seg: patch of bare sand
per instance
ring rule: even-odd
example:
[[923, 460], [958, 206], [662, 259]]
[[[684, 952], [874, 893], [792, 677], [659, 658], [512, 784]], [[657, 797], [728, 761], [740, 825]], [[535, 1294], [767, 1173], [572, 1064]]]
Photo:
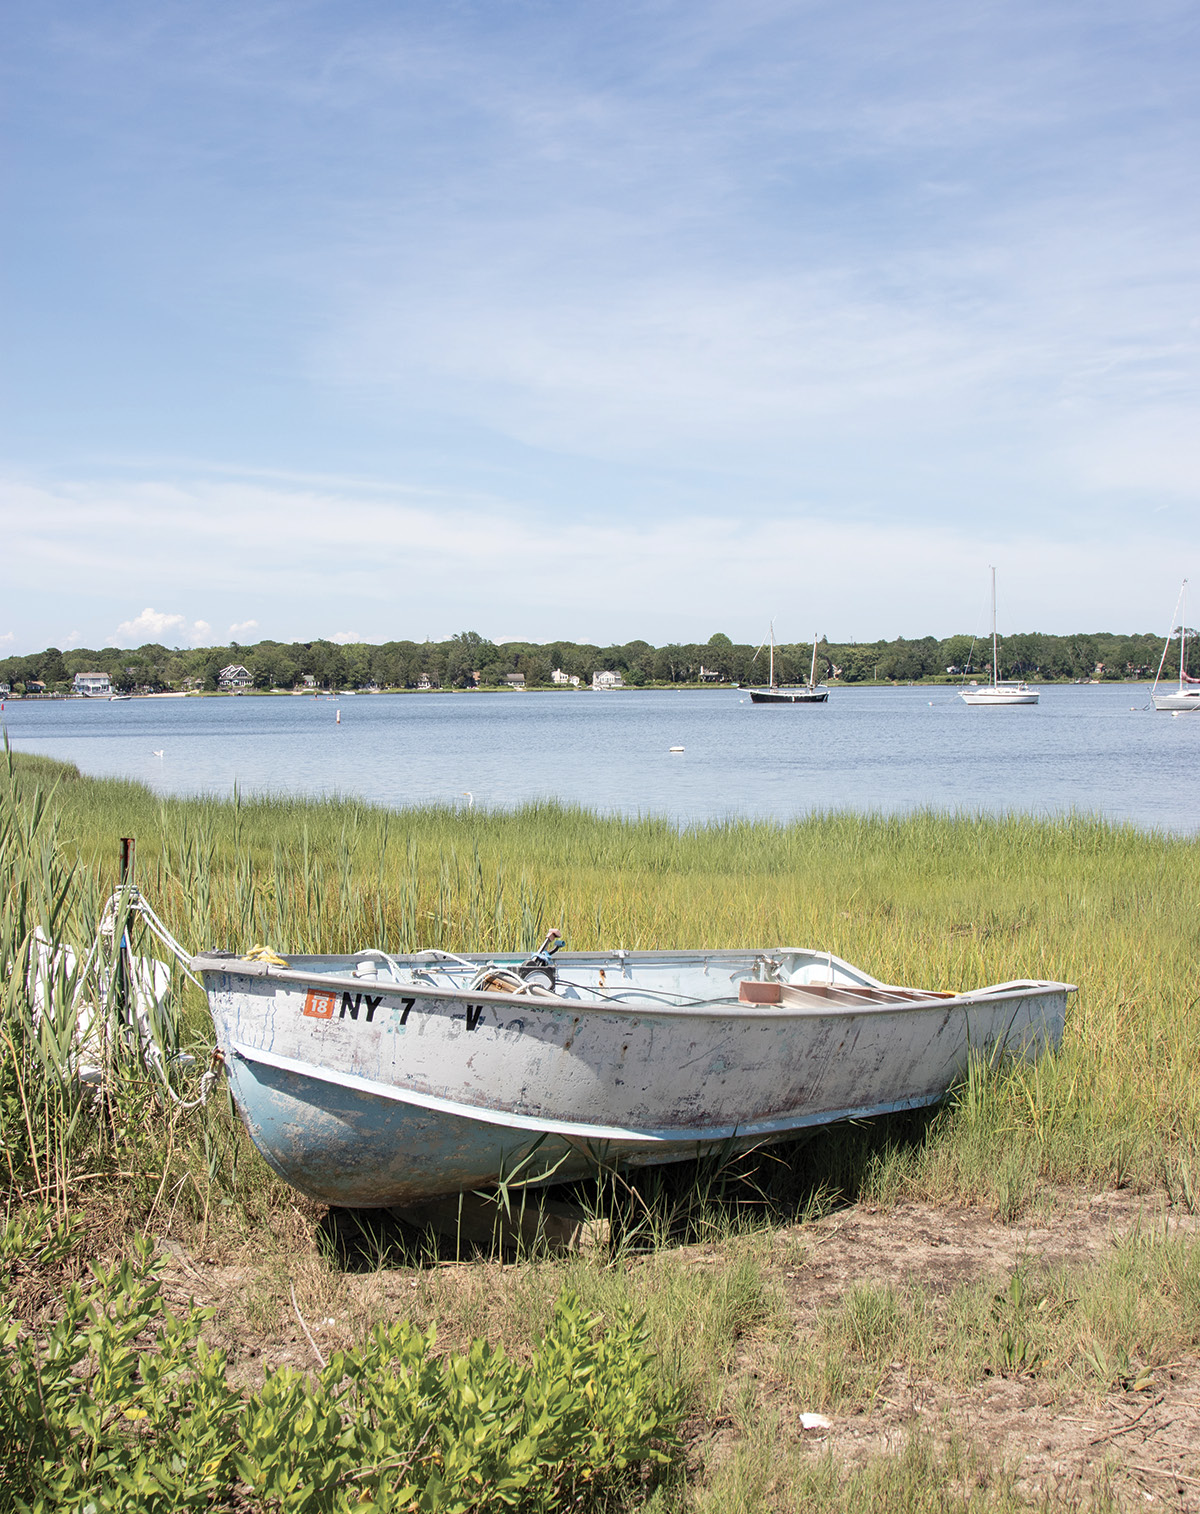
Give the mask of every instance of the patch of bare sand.
[[[1036, 1502], [1049, 1493], [1068, 1498], [1106, 1492], [1118, 1506], [1200, 1511], [1200, 1353], [1156, 1371], [1149, 1391], [1050, 1396], [1031, 1375], [1005, 1376], [998, 1370], [966, 1391], [912, 1376], [896, 1363], [868, 1413], [832, 1418], [829, 1431], [804, 1432], [798, 1424], [803, 1405], [781, 1406], [781, 1421], [794, 1434], [853, 1463], [897, 1449], [912, 1430], [985, 1448], [995, 1461], [1020, 1465], [1020, 1490]], [[1083, 1266], [1101, 1261], [1119, 1239], [1139, 1227], [1157, 1232], [1196, 1231], [1196, 1219], [1171, 1213], [1161, 1197], [1111, 1192], [1094, 1196], [1062, 1197], [1051, 1213], [1009, 1225], [978, 1208], [947, 1210], [914, 1203], [883, 1211], [860, 1205], [803, 1229], [803, 1264], [786, 1268], [781, 1278], [799, 1328], [813, 1328], [818, 1312], [858, 1283], [919, 1285], [934, 1297], [945, 1296], [962, 1284], [994, 1276], [1001, 1281], [1021, 1264]]]

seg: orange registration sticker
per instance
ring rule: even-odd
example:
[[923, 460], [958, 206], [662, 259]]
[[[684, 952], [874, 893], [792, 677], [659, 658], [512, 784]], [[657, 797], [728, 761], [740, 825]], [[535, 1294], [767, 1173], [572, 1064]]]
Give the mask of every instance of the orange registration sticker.
[[306, 1016], [323, 1019], [332, 1019], [337, 1002], [337, 995], [310, 989], [307, 994], [302, 1012]]

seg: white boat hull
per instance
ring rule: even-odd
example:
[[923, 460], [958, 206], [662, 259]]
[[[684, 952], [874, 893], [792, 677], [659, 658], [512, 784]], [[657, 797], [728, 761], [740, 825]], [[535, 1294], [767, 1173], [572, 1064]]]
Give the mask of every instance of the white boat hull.
[[1152, 693], [1153, 704], [1156, 711], [1180, 711], [1200, 709], [1200, 689], [1185, 690], [1164, 694]]
[[[580, 1176], [599, 1163], [651, 1164], [775, 1140], [810, 1126], [932, 1104], [964, 1073], [971, 1050], [1032, 1055], [1060, 1040], [1069, 985], [1021, 981], [954, 997], [889, 988], [828, 954], [781, 949], [767, 953], [565, 954], [555, 959], [559, 991], [552, 997], [454, 987], [453, 969], [410, 956], [366, 979], [351, 958], [294, 959], [288, 969], [215, 956], [198, 957], [234, 1098], [253, 1139], [277, 1173], [314, 1198], [337, 1205], [387, 1206], [508, 1181], [541, 1182]], [[739, 994], [778, 996], [778, 1003], [741, 1003]], [[467, 981], [487, 958], [465, 959]]]
[[1016, 688], [1008, 688], [993, 686], [986, 686], [975, 689], [964, 690], [961, 694], [962, 701], [970, 706], [993, 707], [1020, 705], [1035, 705], [1039, 703], [1040, 691], [1027, 689], [1023, 686]]

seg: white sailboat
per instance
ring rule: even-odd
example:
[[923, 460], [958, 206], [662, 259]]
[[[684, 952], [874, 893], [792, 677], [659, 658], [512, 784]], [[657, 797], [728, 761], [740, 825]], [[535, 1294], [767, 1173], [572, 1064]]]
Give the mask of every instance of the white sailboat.
[[1179, 672], [1177, 689], [1173, 692], [1158, 693], [1158, 687], [1174, 631], [1168, 633], [1151, 693], [1154, 710], [1175, 712], [1200, 709], [1200, 679], [1191, 677], [1186, 671], [1186, 592], [1188, 581], [1184, 578], [1176, 607], [1179, 630]]
[[750, 690], [751, 702], [757, 704], [814, 704], [827, 702], [829, 692], [827, 686], [815, 682], [815, 668], [818, 637], [814, 637], [810, 678], [807, 685], [781, 687], [776, 684], [774, 670], [774, 653], [773, 622], [770, 628], [770, 658], [768, 687]]
[[1029, 688], [1023, 680], [1000, 680], [998, 676], [998, 643], [996, 627], [996, 607], [995, 566], [991, 570], [992, 680], [990, 685], [971, 687], [963, 690], [960, 696], [967, 705], [993, 707], [1019, 705], [1037, 705], [1040, 695], [1038, 690]]

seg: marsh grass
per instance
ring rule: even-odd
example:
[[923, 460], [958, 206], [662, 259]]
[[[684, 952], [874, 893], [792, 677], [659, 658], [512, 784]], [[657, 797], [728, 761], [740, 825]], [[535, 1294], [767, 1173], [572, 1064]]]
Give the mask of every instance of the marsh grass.
[[[657, 818], [619, 819], [543, 802], [505, 813], [429, 806], [391, 812], [350, 799], [159, 799], [137, 783], [84, 779], [68, 765], [24, 755], [16, 759], [17, 784], [27, 792], [53, 781], [52, 817], [69, 856], [101, 896], [113, 881], [118, 836], [136, 833], [141, 884], [170, 927], [188, 946], [242, 949], [261, 941], [284, 953], [350, 951], [381, 942], [391, 949], [524, 950], [557, 925], [575, 949], [807, 945], [832, 950], [886, 981], [958, 990], [1018, 976], [1077, 982], [1062, 1050], [1032, 1065], [980, 1066], [936, 1117], [903, 1118], [820, 1134], [784, 1152], [764, 1152], [753, 1173], [700, 1203], [691, 1182], [690, 1215], [762, 1216], [853, 1197], [985, 1201], [1010, 1218], [1030, 1210], [1052, 1184], [1165, 1186], [1179, 1206], [1194, 1210], [1200, 1194], [1200, 1089], [1193, 1050], [1200, 1037], [1200, 997], [1193, 983], [1200, 887], [1196, 842], [1086, 818], [820, 815], [785, 825], [735, 820], [682, 830]], [[679, 1234], [680, 1204], [668, 1178], [639, 1177], [645, 1232]], [[208, 1023], [201, 998], [184, 1000], [190, 1033], [202, 1040]], [[242, 1180], [263, 1170], [243, 1159]]]
[[[116, 907], [107, 932], [97, 932], [112, 883], [65, 844], [53, 765], [15, 762], [7, 751], [0, 758], [0, 1103], [0, 1141], [6, 1213], [28, 1204], [48, 1204], [61, 1216], [86, 1206], [89, 1223], [79, 1231], [82, 1246], [93, 1253], [143, 1227], [197, 1222], [206, 1229], [211, 1207], [238, 1212], [240, 1222], [258, 1218], [278, 1187], [260, 1164], [252, 1164], [253, 1183], [239, 1182], [239, 1166], [246, 1151], [224, 1092], [204, 1108], [187, 1106], [206, 1065], [211, 1030], [189, 1006], [197, 1031], [188, 1038], [186, 1005], [168, 999], [148, 1025], [149, 1041], [138, 1034], [129, 988], [121, 990], [116, 944], [125, 940], [136, 957], [155, 951], [124, 897]], [[178, 1059], [191, 1039], [199, 1056], [194, 1066]]]

